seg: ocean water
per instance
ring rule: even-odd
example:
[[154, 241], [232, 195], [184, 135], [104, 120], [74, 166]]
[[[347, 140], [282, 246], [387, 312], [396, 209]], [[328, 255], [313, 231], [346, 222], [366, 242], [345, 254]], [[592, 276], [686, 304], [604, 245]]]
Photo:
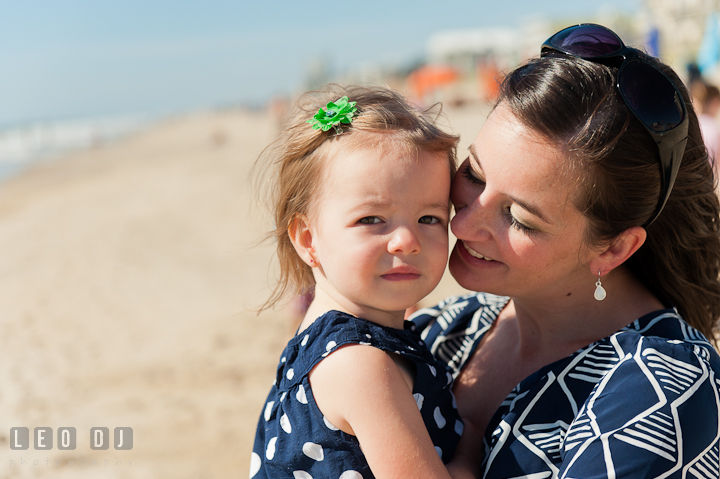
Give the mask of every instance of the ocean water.
[[45, 161], [62, 156], [68, 153], [107, 143], [138, 131], [152, 123], [154, 119], [146, 115], [127, 115], [123, 116], [28, 122], [21, 124], [0, 128], [0, 181], [21, 171], [28, 166], [39, 161]]

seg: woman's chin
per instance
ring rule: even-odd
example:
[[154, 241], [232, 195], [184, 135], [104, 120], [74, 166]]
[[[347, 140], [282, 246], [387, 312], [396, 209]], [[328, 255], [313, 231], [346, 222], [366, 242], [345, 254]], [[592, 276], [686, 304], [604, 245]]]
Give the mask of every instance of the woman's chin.
[[479, 278], [468, 268], [468, 266], [460, 257], [456, 247], [452, 252], [449, 259], [448, 266], [449, 271], [453, 277], [461, 287], [473, 291], [479, 291], [483, 281], [478, 281]]

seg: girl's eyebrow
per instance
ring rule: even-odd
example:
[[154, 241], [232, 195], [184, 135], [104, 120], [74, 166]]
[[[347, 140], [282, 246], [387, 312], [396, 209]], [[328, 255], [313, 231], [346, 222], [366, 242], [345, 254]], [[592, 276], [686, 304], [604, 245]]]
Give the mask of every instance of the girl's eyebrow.
[[[554, 224], [546, 218], [538, 207], [533, 204], [523, 200], [517, 198], [510, 195], [507, 195], [511, 200], [530, 213], [535, 216], [542, 221], [547, 224]], [[470, 145], [468, 149], [469, 149], [470, 155], [479, 169], [482, 171], [482, 167], [480, 163], [478, 155], [474, 145]]]

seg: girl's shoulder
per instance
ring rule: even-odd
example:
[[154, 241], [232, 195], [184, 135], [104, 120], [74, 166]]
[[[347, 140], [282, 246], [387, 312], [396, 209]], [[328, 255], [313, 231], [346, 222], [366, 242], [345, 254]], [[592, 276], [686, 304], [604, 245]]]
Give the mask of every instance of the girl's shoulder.
[[415, 325], [407, 321], [403, 330], [388, 328], [349, 314], [337, 311], [329, 311], [317, 319], [307, 328], [292, 338], [288, 343], [284, 351], [278, 367], [276, 380], [280, 390], [288, 390], [299, 383], [320, 362], [341, 347], [353, 344], [372, 346], [377, 349], [405, 356], [410, 360], [435, 361], [425, 345]]

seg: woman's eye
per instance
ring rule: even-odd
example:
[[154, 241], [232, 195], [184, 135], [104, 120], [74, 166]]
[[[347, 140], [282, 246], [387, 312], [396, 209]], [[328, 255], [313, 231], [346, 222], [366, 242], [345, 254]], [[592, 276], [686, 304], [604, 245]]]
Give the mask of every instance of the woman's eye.
[[507, 220], [512, 227], [528, 235], [531, 235], [537, 233], [537, 230], [534, 229], [525, 225], [516, 219], [512, 214], [509, 207], [506, 211], [506, 216]]
[[438, 218], [433, 216], [422, 216], [418, 221], [419, 223], [424, 224], [436, 224], [441, 222], [442, 221]]
[[382, 221], [379, 217], [373, 216], [370, 216], [362, 218], [358, 221], [358, 223], [363, 224], [376, 224], [381, 222]]
[[472, 183], [480, 186], [484, 186], [486, 182], [475, 176], [469, 163], [468, 162], [462, 171], [462, 175]]

